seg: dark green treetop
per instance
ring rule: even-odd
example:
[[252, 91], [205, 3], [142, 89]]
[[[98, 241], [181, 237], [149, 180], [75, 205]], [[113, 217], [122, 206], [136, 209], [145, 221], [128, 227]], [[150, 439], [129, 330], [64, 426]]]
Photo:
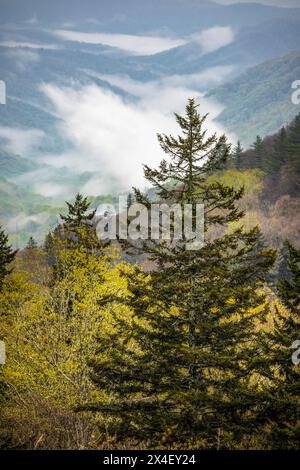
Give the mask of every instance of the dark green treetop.
[[[94, 382], [111, 397], [109, 403], [97, 403], [87, 407], [117, 416], [115, 432], [117, 436], [138, 437], [153, 445], [196, 446], [206, 448], [226, 448], [234, 437], [238, 441], [255, 427], [254, 411], [256, 390], [250, 386], [251, 359], [255, 353], [256, 334], [254, 326], [255, 318], [265, 316], [264, 295], [260, 290], [275, 259], [274, 252], [264, 247], [259, 249], [260, 232], [256, 227], [246, 233], [242, 228], [228, 230], [228, 224], [241, 218], [243, 214], [237, 204], [243, 193], [243, 188], [237, 191], [220, 183], [207, 183], [208, 176], [223, 165], [231, 151], [225, 136], [206, 136], [205, 123], [206, 115], [201, 117], [194, 100], [189, 100], [185, 116], [175, 115], [182, 133], [178, 137], [159, 135], [159, 142], [170, 160], [163, 160], [157, 170], [145, 166], [145, 176], [162, 199], [180, 204], [204, 203], [206, 241], [202, 247], [190, 250], [185, 242], [174, 243], [145, 241], [143, 248], [155, 263], [147, 289], [137, 275], [129, 277], [128, 284], [132, 294], [128, 304], [136, 316], [130, 329], [124, 320], [116, 319], [119, 331], [128, 331], [128, 341], [116, 342], [117, 331], [113, 332], [111, 338], [99, 341], [99, 351], [91, 361]], [[136, 200], [148, 204], [147, 198], [135, 190]]]
[[60, 215], [63, 222], [63, 225], [69, 229], [74, 229], [82, 227], [91, 225], [97, 211], [95, 210], [88, 212], [90, 208], [90, 204], [87, 197], [85, 197], [77, 192], [74, 203], [66, 202], [68, 209], [68, 213], [65, 215]]
[[0, 289], [1, 289], [4, 278], [11, 272], [11, 268], [10, 265], [14, 259], [17, 252], [17, 250], [13, 250], [8, 241], [8, 237], [4, 230], [3, 230], [1, 226], [0, 227]]
[[298, 250], [287, 241], [285, 245], [288, 251], [288, 266], [289, 272], [287, 277], [280, 280], [278, 284], [279, 296], [287, 311], [283, 310], [281, 306], [276, 306], [276, 315], [274, 321], [274, 328], [266, 332], [261, 339], [261, 351], [258, 348], [257, 361], [260, 366], [259, 371], [262, 377], [271, 384], [271, 387], [263, 391], [260, 410], [260, 421], [265, 424], [266, 440], [272, 449], [299, 449], [300, 435], [300, 368], [299, 361], [300, 339], [300, 250]]

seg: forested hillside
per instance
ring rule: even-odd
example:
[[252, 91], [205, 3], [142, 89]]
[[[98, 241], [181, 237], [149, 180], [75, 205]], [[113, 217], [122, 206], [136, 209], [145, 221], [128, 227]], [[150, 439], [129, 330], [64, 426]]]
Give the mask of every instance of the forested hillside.
[[227, 170], [218, 173], [211, 177], [215, 180], [219, 179], [236, 188], [243, 186], [245, 190], [245, 195], [242, 201], [242, 207], [247, 211], [243, 223], [249, 227], [258, 223], [269, 244], [280, 250], [283, 243], [286, 239], [291, 239], [294, 243], [299, 243], [299, 234], [300, 224], [298, 215], [300, 207], [300, 117], [299, 114], [291, 123], [272, 136], [263, 138], [258, 135], [248, 150], [244, 150], [240, 142], [232, 149], [231, 156], [227, 164]]
[[[171, 71], [175, 74], [198, 73], [213, 67], [228, 66], [232, 66], [232, 74], [235, 78], [249, 68], [266, 61], [285, 54], [297, 48], [300, 36], [299, 29], [299, 21], [296, 17], [291, 19], [267, 21], [262, 24], [240, 29], [232, 29], [235, 33], [233, 41], [229, 44], [212, 51], [203, 54], [203, 51], [197, 47], [197, 37], [189, 43], [149, 57], [145, 59], [145, 64], [149, 63], [157, 67], [161, 67], [161, 73], [167, 73]], [[263, 43], [265, 47], [259, 47]], [[226, 94], [229, 103], [230, 100]]]
[[36, 167], [32, 161], [13, 154], [2, 149], [0, 151], [0, 171], [1, 177], [10, 178], [18, 176], [32, 170]]
[[[6, 343], [7, 359], [0, 369], [0, 445], [6, 449], [286, 449], [300, 449], [299, 363], [292, 358], [292, 346], [299, 332], [300, 255], [296, 227], [288, 231], [295, 218], [290, 208], [299, 201], [300, 116], [277, 135], [262, 140], [258, 137], [252, 149], [244, 152], [240, 145], [232, 150], [225, 135], [206, 133], [207, 117], [191, 98], [183, 115], [175, 114], [179, 135], [157, 135], [164, 157], [158, 167], [144, 166], [145, 177], [153, 191], [152, 197], [136, 188], [128, 203], [132, 211], [136, 202], [147, 207], [153, 202], [175, 203], [179, 206], [202, 204], [204, 208], [204, 243], [193, 245], [193, 237], [175, 238], [173, 223], [170, 239], [147, 238], [136, 244], [134, 239], [110, 243], [99, 238], [92, 201], [80, 194], [67, 204], [56, 225], [39, 245], [31, 237], [25, 249], [17, 252], [11, 248], [6, 231], [0, 229], [0, 339]], [[140, 264], [124, 260], [120, 251], [142, 251], [151, 262], [146, 272]], [[267, 228], [277, 226], [270, 217], [284, 217], [277, 224], [288, 227], [287, 233], [267, 234]], [[269, 218], [261, 230], [254, 219]], [[130, 235], [132, 217], [128, 216], [124, 221]], [[278, 260], [285, 260], [285, 269], [277, 269]], [[294, 239], [282, 245], [285, 234]], [[136, 229], [141, 235], [142, 225], [136, 221]]]
[[249, 69], [241, 76], [227, 83], [212, 91], [208, 95], [224, 105], [224, 109], [218, 118], [229, 130], [235, 133], [245, 146], [250, 145], [255, 139], [258, 134], [265, 136], [276, 132], [281, 126], [285, 125], [293, 119], [299, 111], [297, 106], [292, 103], [292, 90], [291, 85], [300, 74], [300, 49], [293, 52], [276, 58]]

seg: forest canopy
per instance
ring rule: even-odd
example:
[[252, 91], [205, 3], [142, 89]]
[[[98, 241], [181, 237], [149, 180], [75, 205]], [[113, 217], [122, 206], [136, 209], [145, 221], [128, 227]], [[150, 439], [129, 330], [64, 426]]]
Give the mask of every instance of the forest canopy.
[[[253, 217], [261, 200], [280, 206], [283, 196], [292, 207], [299, 193], [300, 117], [274, 137], [263, 139], [258, 137], [250, 150], [244, 151], [241, 144], [232, 149], [225, 135], [207, 134], [206, 116], [194, 100], [189, 99], [184, 115], [175, 114], [179, 130], [179, 136], [159, 134], [158, 140], [165, 156], [157, 169], [144, 165], [144, 174], [158, 202], [204, 205], [205, 244], [190, 251], [187, 238], [171, 244], [168, 240], [146, 240], [137, 245], [118, 242], [104, 243], [96, 236], [96, 210], [87, 197], [77, 194], [67, 205], [58, 225], [47, 234], [43, 243], [39, 245], [31, 236], [25, 248], [17, 252], [11, 247], [5, 229], [0, 229], [0, 339], [5, 342], [7, 362], [0, 366], [0, 446], [6, 449], [145, 449], [299, 449], [300, 435], [300, 367], [291, 347], [299, 337], [300, 279], [300, 254], [295, 238], [283, 244], [280, 237], [275, 241], [252, 220], [268, 225], [272, 213], [265, 211]], [[151, 205], [150, 195], [135, 188], [128, 201]]]

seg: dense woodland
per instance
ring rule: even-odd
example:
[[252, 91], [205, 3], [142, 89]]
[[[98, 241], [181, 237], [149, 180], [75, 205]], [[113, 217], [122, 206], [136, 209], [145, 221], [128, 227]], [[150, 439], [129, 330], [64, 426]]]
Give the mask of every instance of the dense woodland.
[[[158, 201], [195, 204], [202, 203], [205, 209], [205, 245], [197, 250], [187, 250], [188, 239], [176, 243], [148, 240], [137, 246], [125, 246], [120, 243], [105, 244], [97, 238], [94, 221], [95, 213], [88, 199], [79, 194], [67, 206], [67, 214], [61, 216], [60, 224], [46, 236], [44, 243], [39, 247], [32, 238], [24, 249], [16, 253], [10, 245], [6, 231], [0, 230], [0, 339], [5, 342], [7, 355], [6, 365], [0, 365], [1, 410], [0, 429], [0, 446], [9, 449], [300, 449], [300, 366], [292, 361], [293, 343], [300, 338], [300, 258], [298, 226], [300, 170], [300, 116], [274, 136], [263, 139], [258, 136], [252, 148], [244, 152], [240, 143], [232, 149], [225, 136], [207, 135], [205, 118], [193, 100], [189, 100], [184, 116], [176, 115], [180, 136], [158, 135], [165, 158], [157, 169], [144, 167], [145, 177], [155, 192]], [[147, 195], [134, 188], [134, 199], [146, 205], [151, 204]], [[136, 250], [143, 252], [145, 261], [141, 264], [137, 254], [129, 255]]]

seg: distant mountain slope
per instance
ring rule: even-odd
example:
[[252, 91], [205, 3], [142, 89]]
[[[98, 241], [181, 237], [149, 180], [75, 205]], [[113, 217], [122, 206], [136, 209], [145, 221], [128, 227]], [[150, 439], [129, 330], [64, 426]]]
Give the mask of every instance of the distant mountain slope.
[[[106, 55], [107, 48], [98, 47], [97, 54], [93, 52], [86, 52], [85, 49], [94, 51], [95, 47], [64, 41], [67, 47], [56, 50], [38, 49], [33, 52], [29, 47], [13, 48], [0, 46], [0, 61], [1, 79], [7, 83], [7, 95], [6, 106], [1, 106], [0, 119], [0, 126], [5, 126], [26, 129], [24, 128], [38, 129], [44, 132], [45, 136], [40, 147], [35, 149], [35, 155], [44, 152], [58, 153], [64, 151], [69, 145], [58, 132], [59, 120], [42, 90], [41, 86], [51, 83], [61, 87], [69, 87], [75, 84], [87, 85], [94, 83], [103, 88], [109, 89], [121, 95], [121, 91], [109, 86], [109, 84], [87, 74], [85, 70], [90, 70], [96, 73], [128, 75], [137, 80], [145, 81], [157, 78], [159, 74], [158, 69], [151, 73], [150, 66], [132, 62], [125, 57], [118, 57]], [[37, 54], [37, 59], [25, 67], [21, 66], [15, 57], [15, 53], [25, 57]]]
[[72, 22], [84, 24], [88, 27], [104, 31], [135, 34], [157, 31], [163, 31], [167, 34], [190, 34], [201, 29], [219, 25], [230, 25], [239, 28], [256, 24], [263, 21], [280, 17], [299, 18], [300, 14], [300, 9], [279, 8], [252, 3], [235, 4], [224, 6], [208, 0], [153, 0], [146, 2], [139, 0], [84, 0], [53, 0], [49, 2], [38, 0], [1, 0], [1, 13], [2, 21], [10, 22], [27, 21], [32, 18], [49, 24], [54, 23]]
[[232, 43], [217, 50], [203, 55], [199, 46], [196, 42], [191, 42], [185, 45], [145, 58], [144, 62], [157, 67], [164, 67], [166, 74], [189, 74], [199, 72], [212, 67], [221, 66], [235, 66], [235, 75], [243, 72], [249, 67], [256, 65], [267, 60], [294, 50], [300, 43], [300, 23], [299, 19], [281, 19], [279, 20], [273, 20], [245, 29], [238, 31]]
[[[9, 237], [14, 246], [19, 248], [25, 246], [30, 236], [34, 237], [36, 241], [42, 242], [47, 232], [59, 223], [59, 215], [65, 213], [66, 207], [63, 200], [58, 200], [51, 197], [45, 197], [35, 193], [26, 188], [7, 180], [0, 175], [0, 226], [4, 226], [9, 233]], [[96, 209], [100, 206], [111, 204], [118, 206], [119, 194], [108, 194], [95, 197], [90, 197], [91, 207]], [[74, 187], [71, 195], [67, 199], [71, 200], [81, 186], [78, 180], [76, 188], [74, 180]], [[64, 176], [61, 176], [62, 181]]]
[[6, 178], [11, 178], [22, 175], [27, 172], [32, 171], [37, 167], [32, 161], [13, 154], [4, 150], [0, 148], [0, 176]]
[[[46, 135], [41, 148], [37, 149], [38, 152], [45, 151], [55, 153], [63, 151], [69, 144], [61, 140], [57, 131], [57, 119], [40, 88], [44, 83], [52, 83], [61, 87], [76, 83], [84, 85], [94, 83], [102, 87], [109, 88], [108, 84], [84, 72], [88, 70], [100, 74], [127, 75], [137, 81], [146, 82], [174, 74], [185, 75], [204, 71], [210, 68], [224, 66], [233, 67], [230, 77], [234, 78], [251, 66], [256, 65], [266, 60], [293, 50], [295, 44], [300, 44], [300, 20], [290, 19], [275, 20], [246, 29], [238, 33], [233, 43], [216, 51], [202, 55], [200, 45], [193, 42], [186, 45], [163, 53], [148, 57], [121, 56], [110, 53], [105, 47], [67, 41], [59, 41], [59, 48], [54, 50], [42, 49], [33, 50], [38, 59], [21, 68], [14, 54], [31, 57], [33, 51], [28, 48], [12, 48], [0, 46], [0, 59], [1, 79], [7, 82], [7, 105], [0, 110], [0, 125], [4, 126], [41, 129]], [[112, 89], [115, 93], [120, 94], [120, 90]], [[22, 35], [27, 32], [22, 29]], [[199, 83], [199, 91], [202, 91]]]
[[17, 247], [24, 246], [31, 235], [38, 241], [41, 241], [44, 234], [48, 231], [50, 227], [56, 224], [59, 212], [59, 209], [54, 207], [51, 199], [33, 193], [24, 189], [0, 176], [0, 224], [7, 228], [10, 234], [10, 241]]
[[21, 211], [31, 211], [33, 214], [38, 207], [38, 211], [49, 209], [50, 205], [50, 199], [33, 193], [22, 188], [13, 183], [8, 181], [4, 178], [0, 176], [0, 196], [1, 202], [0, 217], [5, 219], [6, 218], [16, 214]]
[[236, 79], [217, 88], [208, 94], [209, 97], [215, 99], [226, 107], [217, 119], [230, 131], [235, 133], [245, 146], [253, 142], [258, 134], [263, 136], [274, 133], [283, 125], [292, 120], [300, 111], [300, 107], [293, 104], [291, 100], [292, 90], [291, 85], [295, 80], [300, 78], [300, 49], [252, 68]]

